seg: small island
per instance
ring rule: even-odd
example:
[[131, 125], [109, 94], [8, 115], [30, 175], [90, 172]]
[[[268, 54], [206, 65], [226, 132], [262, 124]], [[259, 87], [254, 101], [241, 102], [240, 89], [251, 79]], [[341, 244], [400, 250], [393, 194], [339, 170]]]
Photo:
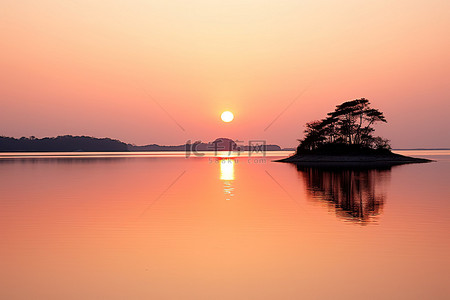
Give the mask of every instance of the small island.
[[369, 100], [363, 98], [347, 101], [337, 106], [333, 112], [328, 113], [326, 118], [310, 122], [306, 124], [305, 137], [299, 141], [300, 143], [294, 155], [277, 161], [291, 163], [299, 164], [307, 166], [322, 165], [337, 165], [372, 166], [391, 165], [413, 163], [422, 163], [431, 162], [431, 160], [405, 156], [393, 153], [388, 140], [374, 135], [374, 125], [380, 122], [385, 124], [387, 121], [382, 112], [375, 108], [371, 108]]

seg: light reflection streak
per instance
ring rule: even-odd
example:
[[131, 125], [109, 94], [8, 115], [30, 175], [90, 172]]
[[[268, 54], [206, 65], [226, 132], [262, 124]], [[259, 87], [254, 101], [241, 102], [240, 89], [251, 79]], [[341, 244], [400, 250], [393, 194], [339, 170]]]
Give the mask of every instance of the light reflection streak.
[[226, 199], [227, 200], [231, 200], [231, 199], [234, 195], [234, 188], [232, 182], [235, 178], [234, 169], [235, 162], [234, 159], [221, 159], [220, 162], [220, 180], [224, 181], [224, 192]]

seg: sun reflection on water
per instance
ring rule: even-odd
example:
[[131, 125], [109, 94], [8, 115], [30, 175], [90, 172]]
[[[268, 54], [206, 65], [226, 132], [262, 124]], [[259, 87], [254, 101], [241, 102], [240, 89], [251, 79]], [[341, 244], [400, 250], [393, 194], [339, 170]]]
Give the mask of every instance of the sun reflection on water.
[[234, 180], [234, 165], [235, 163], [233, 159], [222, 159], [220, 162], [220, 179], [223, 180]]
[[234, 195], [234, 188], [232, 184], [232, 182], [235, 178], [234, 171], [234, 167], [235, 163], [234, 159], [221, 159], [220, 162], [220, 180], [224, 181], [224, 192], [226, 199], [227, 200], [231, 200], [231, 199]]

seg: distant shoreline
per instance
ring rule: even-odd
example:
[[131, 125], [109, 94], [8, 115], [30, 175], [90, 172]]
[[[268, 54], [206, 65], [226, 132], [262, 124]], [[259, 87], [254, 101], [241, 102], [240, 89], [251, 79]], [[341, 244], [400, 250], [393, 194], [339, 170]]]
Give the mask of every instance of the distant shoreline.
[[[216, 141], [222, 139], [227, 142], [227, 144], [217, 147], [214, 142], [208, 143], [204, 143], [200, 142], [192, 144], [172, 145], [166, 145], [150, 144], [139, 146], [108, 138], [98, 138], [87, 136], [75, 136], [68, 135], [64, 136], [39, 138], [32, 137], [28, 138], [16, 138], [0, 136], [0, 152], [186, 152], [187, 150], [204, 152], [225, 151], [230, 151], [229, 143], [234, 143], [233, 150], [237, 150], [241, 152], [249, 151], [251, 146], [245, 145], [236, 145], [233, 140], [222, 138], [216, 139]], [[261, 144], [260, 146], [266, 151], [296, 151], [295, 147], [287, 147], [283, 148], [275, 144]], [[438, 148], [399, 148], [393, 150], [395, 151], [415, 151], [450, 150], [447, 146]]]
[[[50, 153], [54, 152], [69, 153], [100, 152], [112, 152], [110, 153], [119, 152], [137, 153], [144, 152], [179, 152], [183, 153], [186, 150], [122, 150], [124, 151], [116, 150], [106, 150], [90, 151], [68, 150], [0, 150], [0, 153]], [[449, 151], [450, 148], [445, 148], [443, 149], [393, 149], [393, 151]], [[272, 152], [282, 152], [295, 151], [295, 149], [287, 148], [283, 148], [278, 150], [265, 150]], [[214, 150], [205, 150], [201, 152], [214, 152]], [[242, 152], [249, 152], [247, 151], [239, 151]], [[223, 151], [228, 151], [227, 149]]]
[[450, 148], [400, 148], [398, 149], [391, 149], [394, 151], [411, 151], [428, 150], [450, 150]]
[[182, 152], [206, 152], [229, 151], [237, 151], [241, 152], [252, 151], [295, 151], [295, 148], [283, 148], [274, 144], [266, 144], [264, 140], [258, 141], [249, 141], [248, 145], [239, 145], [233, 140], [226, 138], [218, 138], [212, 142], [207, 143], [198, 141], [191, 143], [190, 141], [185, 144], [168, 146], [166, 145], [150, 144], [139, 146], [125, 143], [119, 140], [107, 138], [98, 138], [87, 136], [79, 136], [66, 135], [54, 137], [36, 138], [34, 136], [18, 138], [0, 136], [0, 152], [150, 152], [167, 152], [171, 151]]

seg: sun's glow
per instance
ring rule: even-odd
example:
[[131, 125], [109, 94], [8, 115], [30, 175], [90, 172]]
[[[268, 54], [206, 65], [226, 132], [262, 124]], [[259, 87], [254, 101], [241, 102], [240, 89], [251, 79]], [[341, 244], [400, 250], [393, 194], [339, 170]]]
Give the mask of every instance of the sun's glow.
[[220, 179], [223, 180], [234, 180], [234, 160], [232, 159], [224, 159], [220, 161]]
[[227, 122], [227, 123], [232, 121], [234, 118], [234, 116], [232, 112], [228, 111], [224, 111], [221, 115], [221, 118], [223, 122]]

